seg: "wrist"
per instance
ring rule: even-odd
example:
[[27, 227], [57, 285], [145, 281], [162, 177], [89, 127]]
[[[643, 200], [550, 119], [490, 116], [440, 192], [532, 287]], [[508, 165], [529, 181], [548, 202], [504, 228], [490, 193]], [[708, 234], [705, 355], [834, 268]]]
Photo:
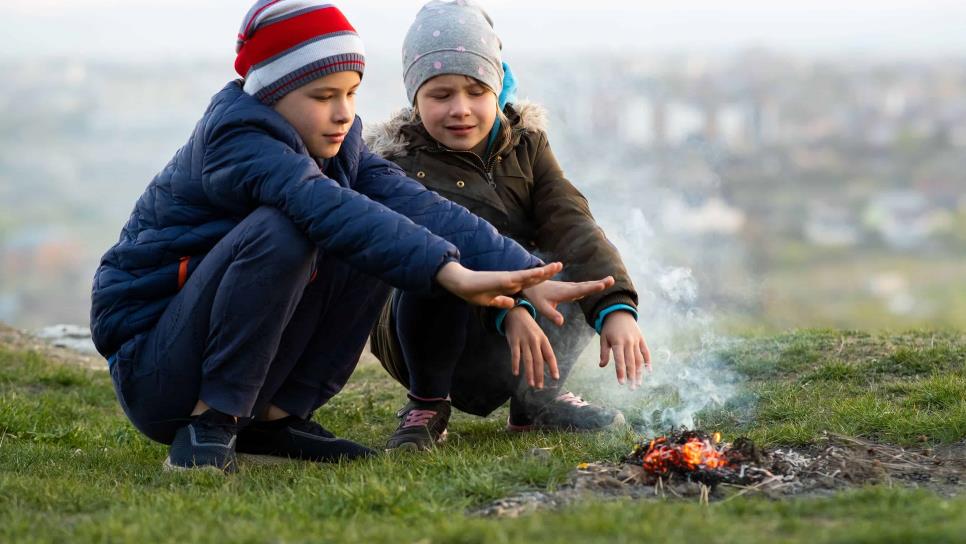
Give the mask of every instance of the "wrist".
[[459, 280], [463, 267], [456, 261], [452, 261], [445, 262], [438, 270], [434, 279], [440, 286], [451, 292]]
[[518, 308], [523, 308], [530, 314], [533, 319], [536, 319], [536, 308], [526, 299], [521, 297], [516, 300], [514, 307], [508, 310], [502, 310], [497, 314], [496, 321], [496, 329], [499, 334], [505, 335], [505, 322], [508, 315]]
[[636, 322], [638, 318], [638, 312], [635, 308], [627, 304], [615, 304], [605, 308], [599, 313], [594, 327], [597, 333], [600, 334], [607, 317], [615, 313], [626, 313], [631, 315]]

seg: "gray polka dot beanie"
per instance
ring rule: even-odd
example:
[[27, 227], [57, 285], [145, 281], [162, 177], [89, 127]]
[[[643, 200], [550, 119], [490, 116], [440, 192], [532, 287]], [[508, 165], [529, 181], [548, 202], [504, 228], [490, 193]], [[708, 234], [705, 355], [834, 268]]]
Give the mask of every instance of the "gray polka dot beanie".
[[472, 77], [482, 82], [499, 94], [503, 86], [504, 73], [501, 55], [502, 44], [494, 30], [492, 21], [483, 9], [470, 0], [432, 0], [419, 11], [404, 40], [402, 56], [404, 81], [409, 101], [413, 105], [418, 89], [429, 79], [442, 74], [458, 74]]

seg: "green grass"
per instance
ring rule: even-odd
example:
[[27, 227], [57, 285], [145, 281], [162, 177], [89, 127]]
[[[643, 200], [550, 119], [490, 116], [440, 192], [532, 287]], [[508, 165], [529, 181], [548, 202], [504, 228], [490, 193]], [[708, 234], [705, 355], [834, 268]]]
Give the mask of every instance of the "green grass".
[[826, 330], [811, 330], [744, 342], [722, 354], [731, 366], [748, 378], [748, 393], [722, 409], [705, 415], [705, 422], [712, 425], [731, 427], [733, 432], [747, 435], [764, 445], [803, 445], [811, 443], [824, 430], [907, 446], [924, 442], [939, 444], [956, 442], [966, 437], [966, 341], [960, 333], [920, 332], [872, 335], [867, 333]]
[[[466, 510], [523, 490], [552, 490], [564, 482], [576, 463], [589, 460], [615, 460], [627, 452], [635, 437], [630, 431], [594, 435], [554, 434], [510, 436], [502, 431], [505, 409], [486, 419], [457, 415], [451, 425], [451, 442], [432, 454], [390, 456], [349, 464], [319, 466], [302, 463], [246, 469], [231, 478], [206, 474], [168, 474], [159, 469], [167, 449], [142, 437], [128, 423], [118, 407], [107, 374], [54, 363], [37, 354], [0, 350], [0, 541], [42, 541], [441, 542], [510, 542], [563, 540], [617, 542], [685, 538], [713, 542], [953, 542], [966, 532], [966, 498], [946, 499], [921, 491], [876, 486], [828, 497], [773, 501], [745, 496], [704, 507], [692, 502], [593, 502], [558, 512], [543, 512], [508, 521], [467, 517]], [[746, 378], [746, 392], [730, 404], [702, 415], [702, 422], [733, 437], [743, 433], [768, 446], [809, 444], [827, 430], [898, 444], [947, 444], [966, 439], [966, 336], [954, 333], [917, 332], [897, 335], [822, 330], [748, 339], [720, 353], [721, 359]], [[392, 430], [402, 394], [378, 366], [364, 362], [344, 392], [316, 415], [333, 432], [379, 447]], [[528, 454], [533, 447], [552, 448], [549, 461]]]

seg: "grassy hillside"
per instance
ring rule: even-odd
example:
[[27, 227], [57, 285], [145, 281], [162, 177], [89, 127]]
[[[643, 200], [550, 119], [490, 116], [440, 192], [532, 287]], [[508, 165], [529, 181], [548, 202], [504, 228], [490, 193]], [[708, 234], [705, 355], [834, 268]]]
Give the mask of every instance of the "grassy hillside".
[[[830, 496], [774, 501], [748, 496], [704, 506], [686, 501], [588, 501], [585, 505], [513, 519], [481, 519], [466, 514], [476, 506], [523, 490], [552, 490], [564, 483], [577, 463], [590, 460], [618, 460], [637, 437], [629, 430], [600, 434], [534, 434], [514, 437], [504, 433], [505, 408], [486, 419], [457, 415], [451, 425], [451, 442], [431, 454], [383, 456], [370, 461], [338, 465], [287, 464], [275, 467], [243, 467], [239, 475], [169, 474], [159, 469], [167, 449], [140, 436], [125, 419], [114, 398], [108, 374], [22, 342], [6, 341], [0, 348], [0, 541], [129, 541], [352, 542], [519, 542], [537, 539], [616, 542], [684, 538], [715, 542], [953, 542], [966, 533], [966, 497], [944, 498], [919, 490], [897, 487], [868, 487]], [[766, 446], [811, 444], [826, 430], [892, 444], [958, 448], [966, 437], [966, 334], [924, 331], [892, 335], [827, 330], [790, 332], [779, 336], [747, 339], [720, 354], [746, 381], [744, 394], [730, 405], [702, 415], [703, 426], [722, 431], [728, 439], [745, 433]], [[395, 426], [394, 414], [404, 395], [378, 365], [366, 360], [343, 393], [315, 416], [334, 432], [379, 448]], [[529, 454], [534, 447], [551, 448], [549, 459]]]

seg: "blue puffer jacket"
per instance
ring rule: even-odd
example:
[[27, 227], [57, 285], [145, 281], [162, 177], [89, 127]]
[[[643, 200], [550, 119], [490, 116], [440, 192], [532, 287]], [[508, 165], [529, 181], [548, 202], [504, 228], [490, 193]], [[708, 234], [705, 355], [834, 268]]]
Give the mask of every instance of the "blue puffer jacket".
[[397, 166], [370, 153], [361, 138], [362, 123], [357, 117], [337, 156], [322, 163], [311, 158], [296, 131], [277, 112], [244, 93], [236, 80], [217, 93], [189, 140], [148, 186], [137, 203], [116, 244], [103, 257], [93, 280], [91, 320], [92, 336], [99, 352], [108, 358], [133, 336], [151, 329], [179, 288], [179, 267], [186, 256], [189, 275], [212, 247], [248, 214], [264, 204], [281, 210], [324, 251], [400, 289], [426, 292], [432, 289], [436, 271], [448, 261], [456, 260], [473, 270], [518, 270], [540, 265], [540, 261], [481, 219], [406, 177]]

